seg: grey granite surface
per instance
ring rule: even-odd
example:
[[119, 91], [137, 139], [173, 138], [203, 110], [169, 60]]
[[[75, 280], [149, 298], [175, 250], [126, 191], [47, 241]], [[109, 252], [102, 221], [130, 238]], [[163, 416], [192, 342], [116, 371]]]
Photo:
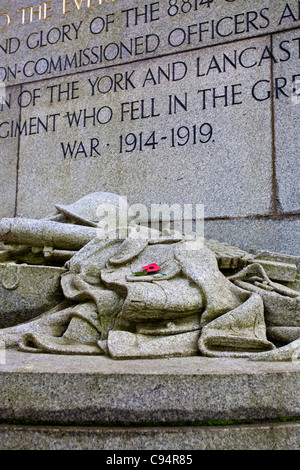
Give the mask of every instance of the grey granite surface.
[[0, 420], [17, 419], [36, 420], [41, 423], [47, 421], [70, 423], [120, 423], [124, 422], [139, 423], [146, 422], [167, 423], [180, 421], [184, 423], [209, 420], [235, 420], [248, 419], [261, 420], [300, 415], [300, 365], [299, 361], [275, 363], [249, 361], [242, 359], [219, 359], [199, 357], [144, 360], [116, 361], [106, 357], [39, 355], [6, 350], [6, 364], [0, 365], [0, 416]]

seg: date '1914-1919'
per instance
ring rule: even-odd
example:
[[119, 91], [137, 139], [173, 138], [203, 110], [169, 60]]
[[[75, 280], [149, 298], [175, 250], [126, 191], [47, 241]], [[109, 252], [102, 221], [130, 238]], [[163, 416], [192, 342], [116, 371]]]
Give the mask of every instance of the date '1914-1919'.
[[170, 147], [182, 147], [188, 144], [196, 145], [197, 144], [205, 144], [211, 141], [213, 134], [213, 129], [211, 124], [207, 123], [201, 125], [185, 126], [181, 126], [177, 128], [172, 128], [168, 134], [158, 138], [156, 130], [146, 135], [143, 131], [137, 134], [133, 133], [129, 133], [126, 135], [120, 135], [119, 140], [119, 153], [130, 153], [136, 151], [142, 151], [148, 149], [155, 150], [159, 144], [160, 141], [169, 141]]

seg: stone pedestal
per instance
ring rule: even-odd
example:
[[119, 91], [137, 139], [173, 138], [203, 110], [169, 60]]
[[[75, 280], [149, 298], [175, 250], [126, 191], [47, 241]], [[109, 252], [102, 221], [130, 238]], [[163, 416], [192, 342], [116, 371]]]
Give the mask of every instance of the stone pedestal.
[[216, 359], [197, 357], [154, 360], [115, 361], [103, 356], [67, 356], [26, 354], [16, 351], [7, 351], [0, 367], [0, 449], [28, 449], [141, 450], [242, 450], [300, 449], [300, 442], [300, 375], [300, 365], [299, 361], [288, 363], [254, 362], [242, 359]]

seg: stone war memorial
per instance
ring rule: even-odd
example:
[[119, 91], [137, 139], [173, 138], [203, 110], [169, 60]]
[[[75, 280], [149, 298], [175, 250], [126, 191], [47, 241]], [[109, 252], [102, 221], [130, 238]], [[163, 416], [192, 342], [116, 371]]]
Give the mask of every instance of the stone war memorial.
[[[300, 450], [300, 197], [300, 0], [291, 0], [55, 0], [43, 2], [32, 0], [0, 1], [0, 384], [0, 450], [59, 450], [152, 451], [247, 450]], [[181, 464], [192, 464], [192, 454], [176, 452]]]

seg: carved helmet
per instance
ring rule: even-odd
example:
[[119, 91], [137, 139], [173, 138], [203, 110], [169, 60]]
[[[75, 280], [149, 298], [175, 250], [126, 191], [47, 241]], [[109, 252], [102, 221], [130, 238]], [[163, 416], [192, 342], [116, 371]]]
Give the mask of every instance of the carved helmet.
[[83, 197], [74, 203], [69, 205], [55, 205], [57, 210], [69, 218], [88, 226], [97, 227], [99, 222], [103, 216], [105, 210], [110, 211], [112, 207], [116, 209], [117, 213], [121, 210], [128, 210], [128, 207], [126, 198], [120, 196], [112, 193], [100, 192], [96, 192]]

